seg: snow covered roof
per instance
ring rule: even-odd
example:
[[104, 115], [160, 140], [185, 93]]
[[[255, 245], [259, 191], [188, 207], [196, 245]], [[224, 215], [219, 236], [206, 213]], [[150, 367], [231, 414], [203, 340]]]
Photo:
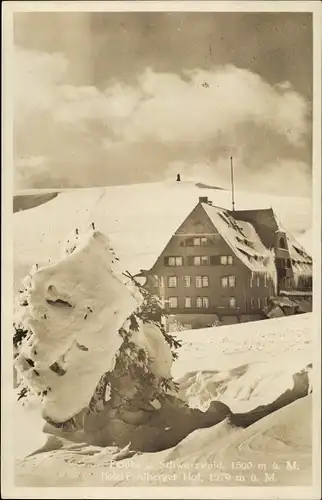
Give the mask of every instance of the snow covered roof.
[[281, 290], [280, 293], [281, 295], [290, 296], [306, 296], [311, 297], [312, 295], [312, 291], [291, 290], [290, 290]]
[[202, 203], [201, 205], [214, 225], [226, 242], [241, 261], [249, 268], [253, 271], [267, 271], [272, 262], [273, 255], [270, 250], [265, 247], [254, 227], [251, 223], [233, 217], [230, 211], [213, 206], [207, 203]]
[[310, 265], [312, 264], [312, 259], [308, 254], [302, 245], [288, 232], [286, 232], [290, 257], [292, 261], [293, 264]]

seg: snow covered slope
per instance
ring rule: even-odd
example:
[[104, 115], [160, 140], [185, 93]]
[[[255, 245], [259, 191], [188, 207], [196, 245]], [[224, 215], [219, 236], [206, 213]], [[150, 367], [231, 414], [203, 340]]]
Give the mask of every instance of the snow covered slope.
[[[77, 228], [85, 231], [93, 221], [97, 229], [108, 235], [117, 254], [121, 259], [124, 268], [136, 274], [141, 268], [150, 268], [173, 234], [197, 203], [200, 196], [208, 196], [215, 205], [231, 208], [231, 195], [230, 191], [198, 188], [194, 182], [169, 182], [72, 190], [59, 193], [56, 198], [44, 204], [26, 211], [14, 214], [15, 289], [19, 286], [19, 279], [24, 276], [34, 262], [40, 264], [59, 259], [59, 249], [66, 236]], [[311, 200], [304, 198], [284, 198], [268, 195], [236, 192], [236, 208], [240, 209], [273, 207], [284, 225], [296, 236], [311, 227]]]

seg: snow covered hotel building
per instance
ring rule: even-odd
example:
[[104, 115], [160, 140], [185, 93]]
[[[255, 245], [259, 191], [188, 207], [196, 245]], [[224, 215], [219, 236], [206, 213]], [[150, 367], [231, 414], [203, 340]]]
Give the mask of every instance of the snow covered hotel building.
[[312, 260], [302, 247], [279, 223], [273, 209], [239, 210], [229, 210], [215, 206], [205, 197], [200, 197], [199, 202], [173, 235], [152, 267], [148, 270], [142, 270], [140, 276], [146, 276], [145, 286], [152, 293], [157, 294], [163, 301], [168, 314], [169, 327], [174, 322], [181, 324], [186, 328], [200, 328], [218, 324], [228, 324], [256, 320], [275, 315], [292, 314], [310, 310], [312, 301]]

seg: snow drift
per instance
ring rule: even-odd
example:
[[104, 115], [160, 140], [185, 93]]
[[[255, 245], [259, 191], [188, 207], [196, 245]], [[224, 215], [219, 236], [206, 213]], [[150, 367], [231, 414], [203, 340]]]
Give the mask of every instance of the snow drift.
[[179, 332], [176, 334], [183, 342], [178, 360], [175, 361], [172, 372], [180, 387], [179, 396], [191, 406], [205, 411], [213, 400], [224, 402], [234, 412], [248, 412], [261, 405], [270, 404], [289, 389], [301, 393], [300, 382], [293, 379], [299, 372], [304, 384], [311, 383], [311, 374], [312, 350], [311, 339], [313, 323], [311, 312], [297, 316], [278, 318], [258, 322], [209, 328], [203, 330]]

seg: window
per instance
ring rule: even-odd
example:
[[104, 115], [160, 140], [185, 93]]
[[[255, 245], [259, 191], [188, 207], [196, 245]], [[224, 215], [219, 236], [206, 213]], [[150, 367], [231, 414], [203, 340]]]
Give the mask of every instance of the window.
[[236, 301], [235, 297], [230, 297], [229, 302], [229, 307], [232, 308], [236, 308]]
[[228, 287], [228, 277], [222, 277], [221, 280], [221, 286], [224, 288]]
[[209, 285], [209, 277], [207, 276], [202, 276], [202, 287], [208, 287]]
[[255, 306], [255, 302], [253, 298], [250, 299], [251, 304], [251, 308], [254, 308]]
[[250, 287], [254, 286], [253, 285], [253, 277], [251, 274], [250, 281]]
[[173, 256], [169, 257], [166, 257], [165, 260], [165, 264], [172, 267], [175, 266], [182, 266], [183, 264], [183, 258], [180, 256]]
[[199, 256], [195, 256], [193, 259], [193, 264], [196, 265], [200, 265], [201, 263], [201, 258]]
[[264, 307], [267, 307], [268, 305], [268, 301], [267, 297], [264, 297]]
[[209, 301], [208, 297], [203, 297], [202, 299], [204, 309], [205, 308], [209, 308]]
[[168, 279], [168, 286], [169, 288], [173, 288], [177, 287], [177, 277], [175, 276], [169, 276]]
[[209, 242], [208, 238], [206, 237], [200, 237], [200, 236], [198, 237], [188, 238], [186, 241], [186, 246], [207, 246]]
[[222, 256], [221, 255], [220, 260], [221, 265], [232, 265], [233, 263], [233, 257], [231, 256]]
[[207, 276], [196, 276], [196, 287], [199, 288], [205, 288], [209, 286], [209, 277]]
[[193, 264], [196, 265], [208, 265], [209, 263], [209, 256], [194, 256], [193, 259]]
[[228, 283], [229, 287], [235, 287], [236, 281], [236, 280], [235, 276], [229, 276], [228, 279]]
[[169, 308], [172, 309], [178, 308], [178, 298], [176, 297], [169, 297]]
[[202, 277], [200, 276], [196, 276], [196, 286], [197, 288], [201, 288], [202, 286]]
[[209, 298], [207, 297], [197, 297], [196, 300], [196, 307], [199, 308], [209, 308]]
[[235, 287], [236, 285], [236, 277], [234, 276], [225, 276], [221, 278], [221, 286], [224, 288], [231, 287]]
[[259, 297], [257, 300], [258, 308], [261, 309], [261, 300]]
[[190, 297], [185, 297], [185, 303], [184, 307], [187, 308], [191, 308], [192, 306], [192, 298]]
[[198, 308], [202, 308], [203, 304], [203, 302], [202, 297], [197, 297], [196, 300], [196, 307]]
[[191, 285], [191, 277], [189, 276], [184, 276], [184, 286], [186, 287], [190, 287]]
[[268, 285], [267, 280], [267, 276], [265, 273], [264, 278], [264, 286], [267, 287]]
[[260, 277], [258, 276], [257, 275], [256, 282], [257, 287], [261, 286], [260, 285]]
[[283, 237], [282, 236], [279, 240], [279, 248], [285, 249], [286, 247], [285, 241]]

